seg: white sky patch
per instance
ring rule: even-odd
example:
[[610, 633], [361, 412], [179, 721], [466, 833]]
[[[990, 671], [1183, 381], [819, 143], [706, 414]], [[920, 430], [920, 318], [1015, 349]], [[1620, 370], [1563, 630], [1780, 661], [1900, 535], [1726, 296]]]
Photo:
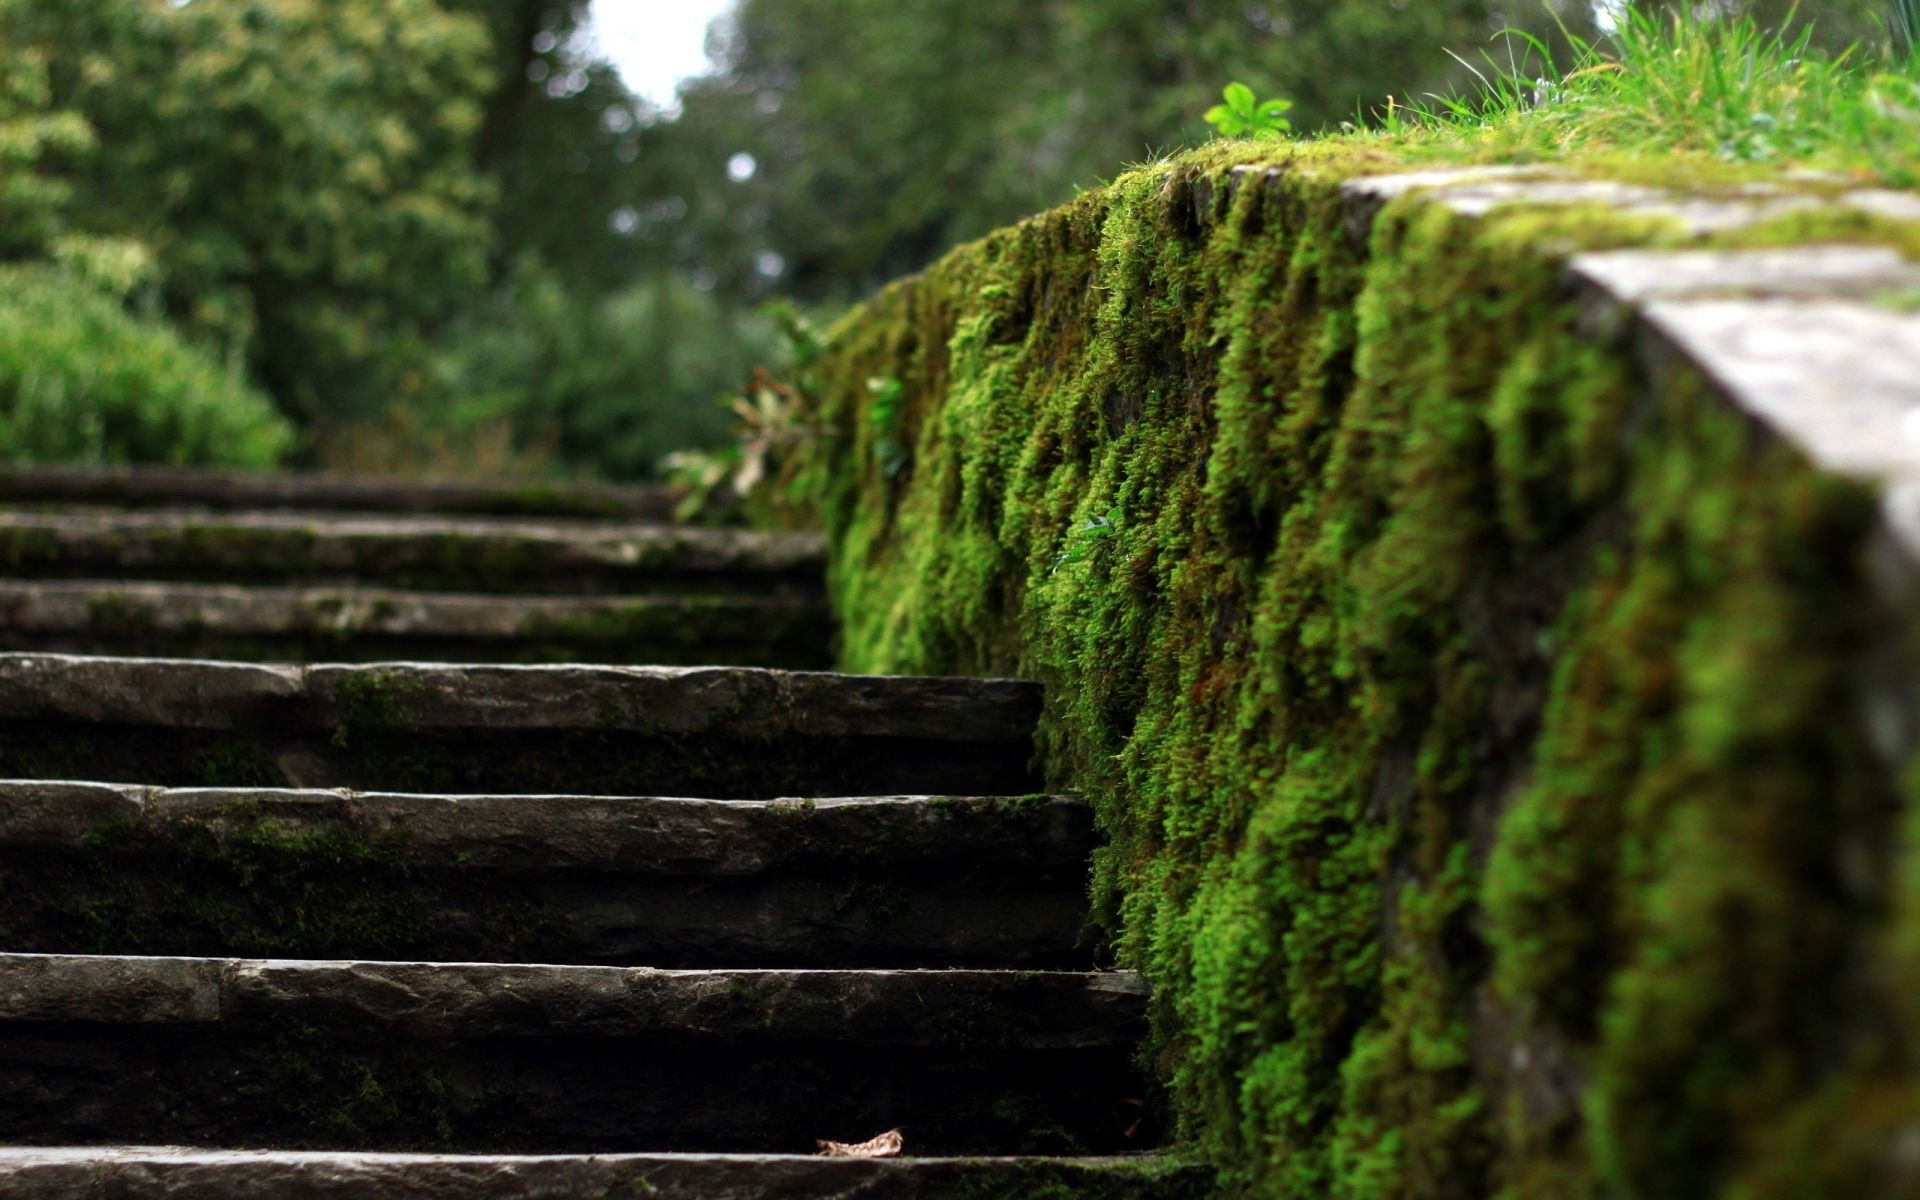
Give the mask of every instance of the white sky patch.
[[593, 0], [590, 17], [594, 47], [617, 67], [629, 89], [667, 112], [677, 111], [676, 88], [681, 81], [704, 73], [709, 66], [705, 51], [706, 32], [711, 22], [732, 10], [734, 0]]

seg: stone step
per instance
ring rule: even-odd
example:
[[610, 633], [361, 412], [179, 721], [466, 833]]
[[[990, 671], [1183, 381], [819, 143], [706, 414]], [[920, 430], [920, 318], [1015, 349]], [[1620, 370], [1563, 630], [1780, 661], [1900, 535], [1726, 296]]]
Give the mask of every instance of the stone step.
[[358, 587], [285, 587], [79, 580], [0, 581], [0, 650], [238, 658], [296, 661], [595, 662], [677, 665], [740, 664], [817, 669], [830, 665], [831, 621], [823, 598], [794, 593], [625, 596], [548, 596], [429, 593]]
[[140, 466], [99, 467], [14, 465], [0, 467], [0, 503], [19, 505], [95, 504], [134, 507], [173, 507], [220, 511], [283, 509], [636, 519], [662, 521], [672, 519], [675, 498], [664, 488], [593, 483], [552, 483], [513, 480], [427, 479], [314, 472], [274, 473]]
[[555, 796], [438, 796], [225, 789], [174, 791], [130, 785], [0, 781], [0, 946], [19, 951], [561, 962], [679, 966], [1088, 966], [1092, 959], [1079, 942], [1093, 832], [1088, 806], [1073, 798], [902, 797], [751, 801]]
[[288, 513], [208, 514], [96, 511], [0, 512], [0, 575], [16, 578], [102, 578], [242, 583], [365, 583], [415, 590], [552, 594], [559, 593], [726, 592], [820, 594], [824, 565], [823, 541], [819, 535], [624, 523], [467, 517], [369, 516]]
[[0, 653], [0, 778], [93, 780], [175, 786], [339, 787], [421, 793], [667, 795], [752, 799], [807, 795], [1022, 794], [1039, 790], [1031, 758], [1042, 692], [1037, 684], [1010, 680], [857, 676], [744, 668], [391, 664], [291, 666], [208, 661]]
[[587, 966], [0, 955], [0, 1141], [18, 1145], [149, 1143], [565, 1153], [623, 1150], [807, 1152], [817, 1137], [862, 1138], [899, 1125], [925, 1154], [1102, 1152], [1126, 1148], [1122, 1125], [1139, 1091], [1128, 1061], [1144, 1028], [1145, 984], [1130, 972], [679, 970]]
[[913, 1158], [866, 1160], [783, 1155], [614, 1154], [590, 1156], [495, 1157], [277, 1151], [198, 1151], [173, 1148], [117, 1148], [0, 1149], [0, 1195], [13, 1200], [64, 1200], [81, 1195], [126, 1200], [260, 1200], [272, 1196], [308, 1200], [641, 1200], [1033, 1200], [1073, 1196], [1099, 1200], [1197, 1200], [1209, 1194], [1210, 1171], [1146, 1155], [1099, 1158]]

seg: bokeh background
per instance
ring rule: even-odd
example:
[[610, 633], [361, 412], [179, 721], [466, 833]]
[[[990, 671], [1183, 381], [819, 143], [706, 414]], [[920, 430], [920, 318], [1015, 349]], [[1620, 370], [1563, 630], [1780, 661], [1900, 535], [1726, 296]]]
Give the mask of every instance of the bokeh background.
[[[1202, 114], [1230, 79], [1291, 100], [1303, 131], [1367, 122], [1389, 101], [1470, 88], [1473, 63], [1514, 52], [1500, 31], [1522, 27], [1557, 45], [1602, 31], [1609, 14], [1583, 0], [225, 0], [0, 0], [0, 455], [13, 459], [226, 463], [648, 479], [668, 451], [725, 439], [731, 418], [720, 398], [786, 351], [766, 304], [780, 298], [817, 319], [959, 242], [1098, 185], [1129, 165], [1206, 139]], [[1831, 46], [1877, 35], [1869, 0], [1807, 0], [1798, 7]], [[1789, 2], [1718, 5], [1780, 20]]]

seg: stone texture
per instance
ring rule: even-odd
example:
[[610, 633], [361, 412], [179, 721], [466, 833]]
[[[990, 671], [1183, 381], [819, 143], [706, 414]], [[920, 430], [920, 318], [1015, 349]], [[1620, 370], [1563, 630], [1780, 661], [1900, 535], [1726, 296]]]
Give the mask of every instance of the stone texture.
[[0, 654], [0, 778], [76, 779], [175, 785], [337, 787], [424, 792], [566, 793], [766, 798], [784, 795], [1015, 794], [1033, 791], [1032, 732], [1039, 712], [1040, 688], [1019, 681], [855, 676], [741, 668], [382, 665], [293, 667], [204, 661]]
[[1088, 807], [1074, 798], [897, 797], [741, 802], [667, 798], [397, 795], [233, 789], [172, 791], [128, 785], [0, 781], [0, 946], [22, 951], [539, 961], [692, 966], [1084, 966], [1085, 864], [1095, 841]]
[[1824, 470], [1878, 479], [1920, 472], [1920, 313], [1901, 313], [1867, 303], [1822, 299], [1706, 300], [1654, 301], [1643, 308], [1645, 325], [1657, 340], [1711, 380], [1729, 398], [1799, 448]]
[[617, 597], [448, 594], [359, 587], [291, 587], [49, 580], [0, 581], [0, 649], [97, 654], [134, 653], [283, 660], [392, 660], [650, 663], [672, 665], [748, 663], [814, 669], [828, 665], [831, 625], [823, 598], [797, 593], [621, 596]]
[[1624, 214], [1668, 219], [1695, 237], [1734, 230], [1795, 212], [1816, 209], [1827, 203], [1821, 197], [1759, 184], [1717, 195], [1694, 195], [1608, 180], [1572, 178], [1540, 167], [1472, 167], [1359, 177], [1342, 185], [1350, 232], [1361, 241], [1386, 203], [1418, 191], [1462, 216], [1479, 217], [1509, 206], [1601, 206]]
[[282, 513], [211, 515], [171, 512], [0, 512], [0, 568], [8, 576], [165, 579], [221, 582], [376, 583], [413, 589], [542, 593], [725, 589], [819, 591], [824, 558], [818, 535], [654, 525], [443, 517], [320, 516]]
[[906, 1126], [921, 1153], [1106, 1151], [1127, 1145], [1113, 1106], [1140, 1093], [1129, 1059], [1144, 1024], [1145, 989], [1134, 975], [999, 971], [676, 971], [496, 964], [150, 959], [0, 954], [0, 1136], [17, 1144], [178, 1143], [334, 1148], [576, 1152], [622, 1149], [770, 1151], [811, 1149], [813, 1137]]
[[675, 500], [664, 489], [588, 483], [553, 484], [504, 480], [437, 480], [325, 473], [265, 473], [151, 466], [82, 467], [9, 465], [0, 469], [0, 502], [19, 504], [93, 504], [195, 508], [219, 511], [266, 509], [304, 509], [407, 513], [452, 513], [592, 517], [669, 520]]
[[62, 1200], [81, 1195], [106, 1200], [404, 1200], [766, 1200], [1024, 1200], [1071, 1194], [1091, 1200], [1196, 1200], [1207, 1193], [1208, 1172], [1148, 1157], [835, 1160], [793, 1155], [633, 1155], [514, 1157], [294, 1152], [216, 1152], [158, 1148], [0, 1150], [0, 1194], [15, 1200]]
[[[173, 958], [0, 953], [0, 1024], [67, 1022], [162, 1024], [296, 1020], [408, 1038], [591, 1037], [694, 1038], [730, 1044], [776, 1041], [852, 1042], [871, 1047], [923, 1047], [960, 1043], [975, 1049], [1071, 1050], [1129, 1046], [1143, 1030], [1145, 984], [1134, 974], [970, 970], [661, 970], [637, 967]], [[955, 1020], [957, 1014], [1014, 1013], [1015, 1021]]]
[[1583, 253], [1570, 258], [1565, 274], [1581, 305], [1581, 329], [1589, 336], [1616, 341], [1631, 330], [1641, 307], [1650, 301], [1687, 299], [1840, 298], [1871, 300], [1886, 291], [1920, 287], [1920, 269], [1892, 249], [1874, 246], [1824, 245], [1773, 249], [1652, 251], [1628, 250]]
[[1841, 197], [1841, 202], [1849, 207], [1878, 216], [1895, 220], [1920, 221], [1920, 193], [1880, 189], [1866, 189], [1847, 193]]

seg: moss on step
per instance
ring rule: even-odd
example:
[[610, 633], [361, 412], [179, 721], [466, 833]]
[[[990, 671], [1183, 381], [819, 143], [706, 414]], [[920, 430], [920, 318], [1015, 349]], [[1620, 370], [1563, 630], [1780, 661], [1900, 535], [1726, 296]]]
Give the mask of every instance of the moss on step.
[[[1866, 489], [1823, 477], [1684, 379], [1654, 390], [1622, 348], [1584, 340], [1558, 274], [1568, 251], [1685, 241], [1670, 221], [1588, 207], [1516, 207], [1473, 222], [1416, 199], [1391, 203], [1363, 241], [1350, 231], [1338, 181], [1395, 167], [1365, 143], [1268, 150], [1220, 146], [1133, 173], [1058, 210], [965, 247], [846, 317], [816, 371], [819, 439], [785, 470], [824, 517], [849, 670], [1026, 674], [1049, 683], [1044, 735], [1054, 783], [1086, 793], [1110, 836], [1094, 884], [1124, 959], [1157, 983], [1153, 1066], [1169, 1082], [1186, 1144], [1222, 1168], [1225, 1192], [1274, 1197], [1834, 1196], [1893, 1167], [1871, 1135], [1920, 1120], [1912, 1028], [1885, 945], [1900, 854], [1900, 791], [1869, 750], [1848, 672], [1874, 646], [1863, 555], [1873, 509]], [[1920, 250], [1913, 225], [1825, 211], [1699, 240], [1754, 246], [1841, 236]], [[874, 376], [904, 384], [889, 430], [865, 419]], [[1229, 179], [1227, 169], [1258, 155], [1286, 169], [1269, 181]], [[909, 448], [905, 469], [884, 469], [882, 434]], [[1075, 531], [1111, 513], [1113, 533], [1076, 544]]]

